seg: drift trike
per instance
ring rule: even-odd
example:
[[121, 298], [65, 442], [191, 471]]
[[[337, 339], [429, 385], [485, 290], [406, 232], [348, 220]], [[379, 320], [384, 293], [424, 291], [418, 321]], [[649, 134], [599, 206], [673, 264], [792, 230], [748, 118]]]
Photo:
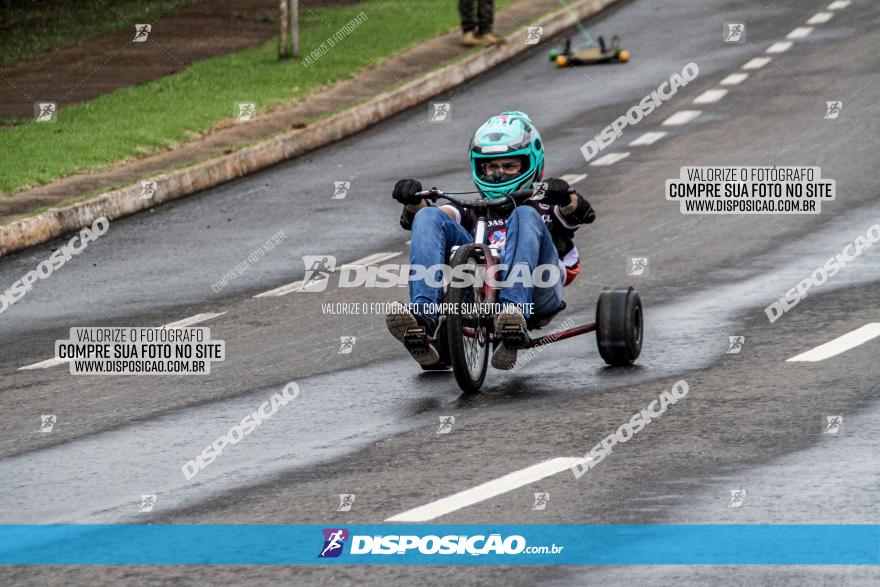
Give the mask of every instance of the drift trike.
[[[501, 259], [499, 247], [487, 243], [487, 218], [489, 209], [523, 204], [526, 200], [543, 200], [542, 184], [534, 184], [538, 189], [519, 190], [501, 199], [482, 199], [463, 201], [434, 188], [415, 194], [433, 202], [444, 199], [464, 209], [473, 210], [477, 217], [475, 242], [453, 248], [451, 255], [452, 280], [445, 287], [444, 303], [447, 307], [472, 308], [472, 312], [451, 312], [441, 316], [436, 339], [424, 336], [423, 330], [404, 335], [404, 343], [410, 350], [418, 352], [417, 345], [435, 344], [440, 355], [440, 363], [422, 368], [429, 371], [453, 370], [457, 383], [466, 394], [480, 391], [487, 372], [490, 345], [505, 344], [508, 348], [529, 349], [595, 331], [599, 353], [606, 363], [613, 366], [630, 366], [640, 354], [643, 336], [643, 311], [639, 295], [632, 287], [607, 289], [599, 295], [595, 321], [533, 338], [519, 329], [509, 332], [494, 332], [495, 313], [483, 312], [479, 308], [495, 306], [498, 289], [484, 278]], [[529, 332], [548, 326], [553, 316], [527, 320]]]

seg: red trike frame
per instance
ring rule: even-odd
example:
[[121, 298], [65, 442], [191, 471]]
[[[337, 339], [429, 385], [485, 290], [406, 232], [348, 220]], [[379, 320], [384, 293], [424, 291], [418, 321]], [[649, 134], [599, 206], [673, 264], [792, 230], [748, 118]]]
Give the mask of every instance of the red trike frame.
[[[524, 348], [532, 348], [549, 344], [553, 342], [570, 338], [583, 334], [595, 331], [597, 326], [595, 322], [591, 322], [586, 324], [565, 329], [561, 331], [557, 331], [535, 338], [529, 337], [529, 344]], [[496, 264], [490, 248], [488, 245], [481, 243], [474, 243], [463, 246], [468, 246], [482, 250], [483, 255], [483, 261], [487, 271]], [[494, 303], [498, 290], [487, 282], [482, 287], [484, 300], [488, 303]], [[463, 333], [467, 336], [473, 336], [475, 332], [470, 328], [464, 328]], [[495, 341], [498, 339], [498, 334], [493, 334], [490, 340]]]

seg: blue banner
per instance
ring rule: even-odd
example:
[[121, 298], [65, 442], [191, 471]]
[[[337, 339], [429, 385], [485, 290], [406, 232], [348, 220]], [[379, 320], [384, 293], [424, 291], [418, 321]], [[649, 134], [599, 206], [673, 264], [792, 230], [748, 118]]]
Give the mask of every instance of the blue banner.
[[578, 565], [679, 564], [758, 565], [797, 564], [880, 565], [880, 525], [468, 525], [421, 524], [333, 525], [155, 525], [0, 525], [0, 564], [113, 564], [198, 565], [403, 564], [555, 564]]

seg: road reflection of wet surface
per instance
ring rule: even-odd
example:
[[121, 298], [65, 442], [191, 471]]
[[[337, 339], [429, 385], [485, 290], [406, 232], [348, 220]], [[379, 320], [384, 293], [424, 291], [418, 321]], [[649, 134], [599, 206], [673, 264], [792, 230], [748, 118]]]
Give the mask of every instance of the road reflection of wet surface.
[[[188, 482], [179, 468], [264, 402], [277, 389], [261, 389], [247, 395], [166, 414], [154, 420], [133, 424], [72, 442], [0, 461], [0, 476], [8, 481], [0, 496], [0, 522], [111, 521], [133, 520], [145, 515], [136, 513], [141, 494], [157, 494], [157, 512], [184, 506], [213, 495], [337, 457], [396, 434], [429, 424], [451, 411], [498, 406], [506, 403], [535, 401], [555, 394], [582, 393], [665, 375], [687, 364], [685, 353], [678, 362], [668, 361], [660, 371], [648, 366], [614, 373], [604, 368], [594, 350], [588, 364], [582, 342], [575, 339], [545, 352], [528, 366], [532, 372], [510, 376], [491, 370], [486, 394], [466, 397], [458, 393], [451, 373], [422, 374], [408, 358], [301, 380], [301, 394], [235, 445], [226, 446], [220, 456]], [[578, 356], [568, 375], [556, 376], [557, 363], [571, 363]], [[665, 327], [658, 323], [655, 333], [662, 333]], [[100, 479], [101, 492], [93, 491]], [[575, 370], [576, 384], [569, 379]]]

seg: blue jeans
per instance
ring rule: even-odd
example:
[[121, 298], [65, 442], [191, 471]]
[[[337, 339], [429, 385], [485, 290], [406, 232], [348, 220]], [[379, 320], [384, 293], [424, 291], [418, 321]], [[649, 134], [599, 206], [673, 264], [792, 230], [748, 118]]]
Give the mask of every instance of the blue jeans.
[[[542, 264], [559, 266], [559, 256], [549, 231], [537, 211], [529, 206], [520, 206], [515, 209], [506, 221], [506, 243], [502, 251], [501, 262], [511, 269], [517, 265], [524, 265], [523, 271], [531, 275], [535, 267]], [[473, 236], [442, 210], [436, 207], [427, 207], [418, 211], [413, 222], [410, 249], [410, 264], [427, 267], [448, 263], [452, 247], [474, 242]], [[527, 319], [531, 314], [529, 304], [533, 304], [534, 314], [539, 317], [553, 313], [562, 305], [564, 280], [560, 278], [552, 287], [528, 287], [519, 281], [499, 291], [498, 302], [519, 305]], [[415, 279], [410, 275], [410, 300], [412, 304], [439, 304], [442, 300], [443, 292], [441, 288], [430, 285], [423, 279]], [[440, 282], [441, 277], [439, 269], [433, 277], [434, 284]], [[500, 281], [507, 276], [503, 273], [498, 276]]]

